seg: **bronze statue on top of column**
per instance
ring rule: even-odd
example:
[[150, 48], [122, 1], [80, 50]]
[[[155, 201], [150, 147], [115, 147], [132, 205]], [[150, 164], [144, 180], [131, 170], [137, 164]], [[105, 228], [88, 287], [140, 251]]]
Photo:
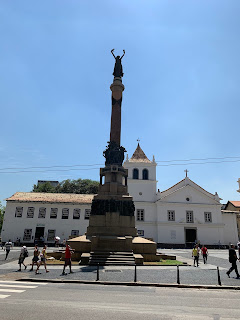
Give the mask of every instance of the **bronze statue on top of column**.
[[112, 49], [111, 52], [114, 58], [115, 58], [115, 62], [114, 71], [113, 73], [114, 77], [119, 77], [119, 78], [123, 77], [124, 74], [123, 71], [121, 60], [125, 54], [125, 50], [123, 50], [123, 55], [121, 57], [119, 56], [116, 57], [113, 52], [114, 52], [114, 49]]

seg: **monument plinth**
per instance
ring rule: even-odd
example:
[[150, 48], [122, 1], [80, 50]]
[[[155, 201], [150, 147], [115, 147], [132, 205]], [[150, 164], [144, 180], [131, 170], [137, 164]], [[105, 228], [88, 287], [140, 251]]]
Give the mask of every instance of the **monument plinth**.
[[75, 251], [81, 254], [81, 264], [96, 263], [105, 264], [107, 260], [109, 264], [124, 264], [143, 263], [142, 251], [146, 260], [151, 256], [151, 260], [160, 260], [156, 253], [156, 243], [148, 240], [137, 237], [137, 231], [135, 227], [135, 206], [132, 198], [128, 193], [127, 183], [128, 171], [122, 166], [124, 159], [125, 148], [121, 146], [121, 116], [122, 94], [124, 90], [124, 86], [122, 82], [123, 73], [121, 61], [125, 53], [125, 50], [122, 56], [115, 56], [112, 50], [115, 61], [113, 82], [110, 87], [112, 94], [112, 108], [111, 119], [110, 140], [103, 154], [105, 158], [105, 167], [100, 169], [100, 182], [98, 194], [94, 196], [92, 203], [89, 224], [86, 235], [69, 240], [68, 242]]

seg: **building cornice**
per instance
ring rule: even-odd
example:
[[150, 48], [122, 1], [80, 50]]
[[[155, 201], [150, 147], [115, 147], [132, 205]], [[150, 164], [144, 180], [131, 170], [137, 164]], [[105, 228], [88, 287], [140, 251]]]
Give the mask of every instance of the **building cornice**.
[[64, 204], [73, 205], [90, 205], [92, 204], [92, 200], [91, 202], [59, 202], [55, 201], [57, 202], [43, 201], [29, 201], [13, 200], [7, 200], [7, 203], [20, 203], [24, 204], [24, 203], [28, 204], [32, 203], [41, 205], [43, 204], [47, 204], [51, 205], [54, 204], [55, 206], [60, 205], [66, 205]]
[[159, 203], [164, 204], [173, 205], [192, 206], [190, 205], [197, 206], [217, 206], [222, 207], [222, 204], [220, 203], [215, 203], [211, 204], [205, 203], [206, 204], [202, 203], [184, 202], [185, 203], [181, 202], [173, 202], [165, 201], [161, 201], [161, 199], [160, 199], [156, 201], [158, 205]]
[[202, 227], [213, 228], [223, 228], [225, 224], [221, 223], [194, 223], [178, 222], [160, 221], [148, 222], [150, 221], [136, 221], [136, 224], [144, 226], [145, 225], [162, 226], [166, 226], [183, 227], [191, 229], [192, 228]]

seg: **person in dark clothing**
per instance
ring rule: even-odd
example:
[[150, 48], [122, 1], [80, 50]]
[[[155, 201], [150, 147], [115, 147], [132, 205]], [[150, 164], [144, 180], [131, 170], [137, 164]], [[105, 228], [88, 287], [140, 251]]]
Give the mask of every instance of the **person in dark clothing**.
[[232, 265], [231, 267], [226, 273], [230, 279], [230, 273], [234, 270], [235, 270], [237, 277], [238, 280], [240, 277], [240, 276], [238, 272], [237, 265], [236, 263], [238, 259], [236, 253], [235, 248], [234, 250], [235, 246], [232, 244], [230, 245], [229, 254], [229, 261]]
[[12, 247], [12, 243], [10, 239], [9, 240], [9, 241], [5, 243], [6, 253], [6, 255], [5, 260], [6, 260], [10, 251]]

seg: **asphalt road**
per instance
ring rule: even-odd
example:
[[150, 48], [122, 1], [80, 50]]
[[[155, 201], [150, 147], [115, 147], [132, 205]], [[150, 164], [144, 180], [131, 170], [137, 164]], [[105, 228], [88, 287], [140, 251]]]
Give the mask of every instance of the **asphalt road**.
[[[115, 320], [164, 319], [185, 320], [192, 319], [197, 320], [202, 319], [206, 320], [211, 319], [239, 319], [240, 315], [239, 292], [231, 290], [228, 291], [170, 288], [131, 287], [119, 286], [106, 286], [71, 284], [53, 284], [49, 283], [45, 284], [32, 283], [28, 284], [21, 282], [5, 282], [1, 281], [0, 283], [0, 320], [48, 319], [49, 320], [73, 319], [90, 320], [94, 319], [103, 320], [113, 319]], [[1, 298], [5, 294], [6, 298]], [[7, 285], [14, 286], [9, 288]]]

